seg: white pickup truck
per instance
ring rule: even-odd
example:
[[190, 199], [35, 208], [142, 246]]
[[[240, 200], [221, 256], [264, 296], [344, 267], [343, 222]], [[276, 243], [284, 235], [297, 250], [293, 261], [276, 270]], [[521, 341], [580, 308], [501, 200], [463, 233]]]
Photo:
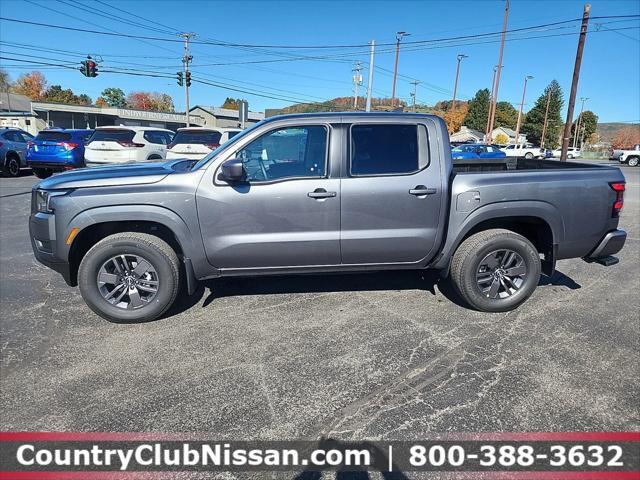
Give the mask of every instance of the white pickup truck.
[[500, 149], [508, 156], [513, 157], [524, 157], [528, 159], [537, 158], [545, 158], [545, 150], [538, 147], [534, 147], [530, 145], [522, 144], [510, 144], [505, 147]]
[[640, 158], [640, 144], [635, 144], [633, 149], [627, 150], [622, 150], [618, 158], [620, 163], [626, 163], [630, 166], [638, 166]]

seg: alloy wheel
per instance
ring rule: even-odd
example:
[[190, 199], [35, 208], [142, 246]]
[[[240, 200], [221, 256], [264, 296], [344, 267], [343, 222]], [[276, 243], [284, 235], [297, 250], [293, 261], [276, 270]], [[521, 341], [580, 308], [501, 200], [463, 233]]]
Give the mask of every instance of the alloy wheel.
[[526, 277], [527, 271], [526, 265], [523, 258], [515, 251], [507, 249], [500, 249], [492, 252], [485, 256], [479, 264], [476, 275], [476, 282], [479, 289], [486, 297], [494, 299], [501, 299], [509, 297], [515, 294], [523, 285]]
[[129, 310], [141, 308], [150, 303], [158, 292], [159, 282], [158, 274], [149, 261], [138, 255], [128, 254], [122, 254], [109, 258], [98, 271], [97, 280], [98, 289], [104, 300], [116, 307]]

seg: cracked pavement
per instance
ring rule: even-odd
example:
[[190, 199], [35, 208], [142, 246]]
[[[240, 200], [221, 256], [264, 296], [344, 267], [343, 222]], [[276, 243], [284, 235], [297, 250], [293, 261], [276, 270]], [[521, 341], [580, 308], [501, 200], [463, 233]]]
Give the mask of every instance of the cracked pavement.
[[209, 283], [159, 321], [135, 325], [110, 324], [87, 309], [76, 288], [67, 287], [59, 275], [34, 261], [28, 237], [29, 189], [37, 180], [26, 172], [18, 179], [0, 179], [1, 368], [0, 419], [2, 430], [209, 432], [211, 439], [282, 439], [313, 438], [415, 440], [430, 432], [640, 430], [640, 317], [640, 200], [640, 168], [623, 168], [628, 184], [621, 226], [630, 233], [618, 265], [608, 268], [576, 259], [558, 262], [559, 273], [551, 280], [544, 278], [532, 298], [516, 311], [497, 315], [470, 311], [451, 301], [435, 274], [412, 272], [217, 280]]

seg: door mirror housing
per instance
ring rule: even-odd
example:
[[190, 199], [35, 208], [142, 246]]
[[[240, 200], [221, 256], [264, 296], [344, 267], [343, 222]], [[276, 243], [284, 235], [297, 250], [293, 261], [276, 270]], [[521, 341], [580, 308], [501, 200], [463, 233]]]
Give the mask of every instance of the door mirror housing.
[[243, 161], [240, 159], [234, 158], [226, 161], [221, 165], [221, 169], [219, 179], [228, 182], [237, 182], [241, 181], [245, 179], [245, 171]]

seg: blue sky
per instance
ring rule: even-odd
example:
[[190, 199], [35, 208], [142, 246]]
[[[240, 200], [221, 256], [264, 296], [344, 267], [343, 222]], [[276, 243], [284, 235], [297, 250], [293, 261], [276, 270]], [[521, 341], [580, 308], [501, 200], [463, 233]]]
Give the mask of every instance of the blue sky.
[[[293, 100], [311, 101], [352, 95], [352, 68], [357, 59], [368, 65], [367, 48], [317, 49], [256, 49], [211, 45], [211, 40], [258, 45], [361, 45], [374, 38], [377, 43], [394, 43], [396, 30], [411, 32], [406, 42], [444, 38], [500, 31], [504, 1], [395, 1], [249, 2], [177, 1], [41, 0], [1, 0], [0, 13], [4, 17], [111, 32], [175, 39], [170, 31], [189, 31], [197, 33], [196, 41], [208, 43], [192, 45], [193, 77], [253, 92], [242, 93], [196, 83], [191, 88], [191, 104], [220, 106], [226, 96], [247, 98], [251, 110], [285, 106]], [[1, 21], [0, 26], [1, 56], [76, 66], [86, 53], [102, 55], [101, 69], [133, 69], [172, 75], [180, 68], [181, 44], [140, 40], [67, 31]], [[592, 20], [585, 51], [577, 97], [589, 97], [585, 107], [596, 112], [602, 121], [640, 121], [640, 20], [614, 18]], [[397, 95], [408, 101], [412, 78], [421, 81], [416, 95], [420, 103], [432, 104], [452, 96], [457, 53], [470, 55], [462, 64], [458, 98], [468, 99], [480, 88], [490, 88], [493, 67], [497, 62], [499, 45], [494, 38], [462, 41], [452, 44], [405, 45], [401, 51]], [[528, 83], [526, 111], [553, 77], [559, 81], [568, 98], [577, 42], [579, 27], [579, 21], [512, 35], [505, 48], [499, 98], [519, 106], [524, 75], [535, 76]], [[85, 78], [77, 71], [25, 63], [25, 67], [16, 67], [18, 61], [0, 60], [13, 79], [24, 72], [39, 68], [50, 82], [96, 98], [105, 87], [121, 87], [125, 92], [144, 89], [172, 94], [177, 109], [184, 108], [183, 90], [173, 79], [102, 73], [96, 78]], [[549, 1], [512, 0], [508, 28], [520, 28], [578, 18], [582, 15], [584, 2], [571, 0]], [[393, 48], [379, 46], [374, 73], [374, 96], [390, 96], [394, 55]], [[592, 0], [591, 16], [640, 15], [640, 1]], [[135, 26], [94, 11], [95, 8], [129, 20]], [[313, 60], [289, 60], [303, 55], [333, 57]], [[229, 63], [284, 59], [288, 61], [229, 65]], [[548, 38], [522, 39], [529, 36], [560, 35]], [[263, 98], [255, 93], [279, 98]], [[62, 50], [55, 53], [41, 48]], [[362, 71], [366, 83], [368, 71]]]

